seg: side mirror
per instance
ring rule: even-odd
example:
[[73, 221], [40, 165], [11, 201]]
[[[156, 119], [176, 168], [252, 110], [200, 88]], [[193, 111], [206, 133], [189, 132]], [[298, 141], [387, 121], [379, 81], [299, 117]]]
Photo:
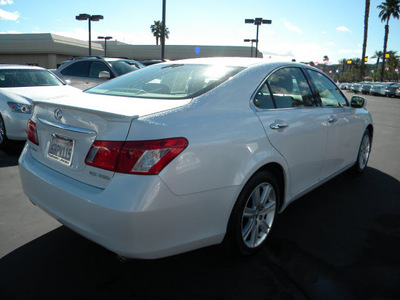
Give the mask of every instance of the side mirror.
[[356, 96], [352, 96], [351, 101], [351, 107], [356, 108], [363, 108], [366, 104], [366, 99], [364, 97], [358, 96], [354, 95]]
[[107, 71], [101, 71], [99, 74], [99, 78], [102, 79], [110, 79], [110, 73]]
[[68, 79], [64, 81], [66, 84], [67, 85], [71, 85], [71, 80]]

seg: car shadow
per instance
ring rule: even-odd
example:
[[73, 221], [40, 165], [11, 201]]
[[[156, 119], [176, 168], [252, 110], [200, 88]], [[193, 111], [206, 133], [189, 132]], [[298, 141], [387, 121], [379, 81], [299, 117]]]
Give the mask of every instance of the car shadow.
[[18, 160], [21, 153], [25, 144], [25, 141], [8, 141], [6, 145], [2, 146], [0, 149], [0, 167], [8, 167], [18, 165]]
[[349, 173], [344, 173], [293, 203], [278, 218], [267, 245], [257, 255], [245, 258], [228, 257], [218, 246], [206, 248], [175, 256], [157, 260], [131, 260], [123, 264], [116, 259], [114, 254], [62, 226], [24, 245], [0, 259], [0, 299], [26, 299], [52, 297], [63, 299], [79, 298], [154, 299], [241, 299], [245, 298], [268, 299], [317, 299], [332, 298], [343, 299], [354, 298], [367, 299], [383, 297], [394, 298], [400, 296], [399, 268], [400, 238], [400, 181], [375, 169], [369, 167], [363, 176], [357, 177]]

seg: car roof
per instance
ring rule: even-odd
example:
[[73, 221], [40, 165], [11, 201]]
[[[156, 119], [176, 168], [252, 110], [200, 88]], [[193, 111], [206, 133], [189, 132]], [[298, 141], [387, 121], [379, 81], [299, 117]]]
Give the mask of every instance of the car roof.
[[0, 64], [0, 69], [30, 69], [45, 70], [44, 68], [36, 66], [23, 65], [11, 64]]
[[257, 64], [265, 63], [266, 61], [260, 58], [253, 58], [233, 57], [211, 57], [207, 58], [193, 58], [171, 61], [165, 62], [160, 64], [192, 64], [215, 65], [213, 64], [220, 65], [246, 67]]
[[63, 62], [69, 62], [83, 60], [96, 60], [113, 61], [123, 60], [128, 61], [135, 61], [135, 60], [123, 57], [117, 58], [119, 57], [110, 57], [92, 56], [81, 56], [77, 57], [74, 57], [69, 60]]

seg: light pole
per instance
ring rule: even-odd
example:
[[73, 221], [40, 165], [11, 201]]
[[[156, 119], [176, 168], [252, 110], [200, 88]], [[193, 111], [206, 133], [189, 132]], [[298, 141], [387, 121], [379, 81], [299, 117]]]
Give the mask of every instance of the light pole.
[[84, 20], [88, 20], [89, 41], [89, 56], [91, 56], [91, 21], [98, 21], [104, 18], [103, 17], [102, 15], [94, 15], [84, 14], [80, 14], [74, 18], [76, 18], [76, 20], [80, 20], [80, 21]]
[[273, 22], [270, 20], [265, 20], [262, 18], [257, 18], [253, 19], [245, 19], [245, 23], [253, 24], [257, 26], [256, 39], [256, 53], [255, 57], [259, 56], [258, 55], [258, 40], [259, 26], [262, 24], [270, 24]]
[[113, 38], [110, 36], [98, 36], [98, 39], [104, 39], [104, 55], [106, 58], [107, 54], [107, 40], [109, 40]]
[[251, 42], [251, 57], [254, 57], [252, 56], [253, 50], [253, 42], [255, 42], [258, 40], [254, 39], [244, 39], [244, 42]]
[[164, 60], [165, 56], [165, 37], [166, 19], [166, 0], [163, 0], [162, 5], [162, 24], [161, 41], [161, 60]]

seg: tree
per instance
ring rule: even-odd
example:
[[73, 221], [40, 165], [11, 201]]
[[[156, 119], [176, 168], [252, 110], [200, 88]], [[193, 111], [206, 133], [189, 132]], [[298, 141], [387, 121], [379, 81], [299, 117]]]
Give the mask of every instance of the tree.
[[365, 59], [367, 43], [368, 31], [369, 9], [370, 11], [370, 0], [366, 0], [365, 14], [364, 17], [364, 35], [363, 46], [361, 62], [360, 75], [360, 79], [362, 80], [365, 75]]
[[376, 67], [376, 69], [378, 69], [380, 60], [381, 57], [382, 59], [383, 55], [382, 51], [375, 51], [374, 55], [370, 58], [377, 58]]
[[[162, 22], [160, 21], [154, 21], [154, 24], [150, 26], [151, 31], [153, 35], [156, 39], [156, 45], [160, 44], [159, 43], [159, 39], [161, 39], [162, 33]], [[168, 28], [166, 26], [165, 31], [165, 38], [169, 38], [169, 33], [170, 33]]]
[[345, 58], [341, 59], [337, 62], [340, 62], [338, 63], [342, 65], [342, 72], [344, 72], [346, 64], [347, 64], [347, 60], [348, 59]]
[[324, 55], [323, 60], [324, 64], [323, 69], [324, 72], [326, 72], [326, 65], [327, 65], [329, 61], [329, 57], [326, 55]]
[[382, 22], [386, 22], [385, 29], [384, 43], [383, 54], [382, 64], [381, 77], [381, 81], [383, 81], [384, 76], [385, 62], [385, 58], [386, 54], [387, 46], [389, 31], [389, 23], [390, 17], [392, 17], [396, 19], [399, 19], [400, 13], [400, 0], [387, 0], [376, 7], [381, 10], [379, 14], [379, 16]]

